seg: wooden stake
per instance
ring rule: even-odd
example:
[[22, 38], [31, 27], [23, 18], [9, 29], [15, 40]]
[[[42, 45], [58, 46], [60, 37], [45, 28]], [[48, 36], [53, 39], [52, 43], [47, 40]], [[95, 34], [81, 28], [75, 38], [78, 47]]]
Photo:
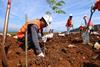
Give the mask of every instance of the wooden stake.
[[[28, 44], [27, 33], [27, 29], [26, 27], [25, 39], [25, 46], [26, 58], [26, 67], [28, 67], [28, 58], [27, 54]], [[26, 22], [27, 20], [27, 15], [26, 17]]]
[[5, 19], [3, 32], [3, 41], [1, 47], [2, 45], [2, 58], [3, 56], [2, 61], [4, 67], [8, 67], [7, 56], [6, 58], [5, 45], [6, 37], [8, 29], [8, 24], [10, 11], [11, 5], [11, 0], [8, 0], [7, 6]]

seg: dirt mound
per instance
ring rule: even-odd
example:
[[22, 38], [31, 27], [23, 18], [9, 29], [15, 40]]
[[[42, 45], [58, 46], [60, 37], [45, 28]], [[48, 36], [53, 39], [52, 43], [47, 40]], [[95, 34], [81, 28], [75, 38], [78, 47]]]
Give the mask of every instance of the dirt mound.
[[[35, 52], [30, 49], [29, 51], [28, 49], [28, 63], [29, 67], [100, 67], [100, 51], [97, 52], [97, 51], [92, 48], [92, 46], [87, 45], [83, 45], [82, 42], [81, 38], [79, 33], [75, 33], [77, 34], [72, 34], [68, 36], [63, 37], [59, 37], [56, 33], [53, 39], [48, 40], [48, 42], [44, 43], [43, 51], [44, 51], [46, 57], [44, 58], [40, 58], [35, 55]], [[7, 40], [6, 45], [7, 45], [6, 49], [7, 57], [9, 65], [9, 67], [25, 67], [25, 51], [24, 51], [19, 47], [18, 46], [15, 39], [11, 37], [7, 37]], [[93, 35], [91, 35], [91, 43], [93, 44], [96, 42], [94, 41], [100, 40], [100, 37]], [[2, 38], [2, 36], [0, 36], [0, 43], [1, 45]], [[0, 61], [0, 67], [2, 67], [1, 59]], [[2, 55], [0, 52], [0, 60], [2, 57]], [[0, 47], [1, 49], [1, 46]], [[1, 50], [0, 51], [1, 52]]]

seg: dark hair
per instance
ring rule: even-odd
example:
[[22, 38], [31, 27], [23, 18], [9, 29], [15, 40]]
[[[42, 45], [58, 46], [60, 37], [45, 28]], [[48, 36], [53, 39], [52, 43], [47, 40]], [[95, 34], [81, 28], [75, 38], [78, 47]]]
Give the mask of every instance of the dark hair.
[[44, 23], [43, 26], [44, 27], [48, 26], [47, 25], [47, 24], [44, 18], [43, 17], [39, 20], [42, 21]]
[[71, 18], [74, 16], [69, 16]]
[[73, 16], [69, 16], [69, 19], [72, 19]]
[[47, 24], [44, 18], [43, 17], [39, 20], [42, 21]]

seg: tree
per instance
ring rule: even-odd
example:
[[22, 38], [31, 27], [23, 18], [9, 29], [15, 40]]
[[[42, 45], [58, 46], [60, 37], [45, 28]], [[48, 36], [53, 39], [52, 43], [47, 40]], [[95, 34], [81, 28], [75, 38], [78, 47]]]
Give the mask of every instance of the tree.
[[[64, 12], [61, 8], [65, 3], [64, 0], [58, 0], [60, 1], [56, 0], [47, 0], [47, 2], [51, 8], [55, 13], [61, 14], [65, 14], [65, 10]], [[46, 14], [47, 12], [47, 14], [51, 12], [47, 11]]]

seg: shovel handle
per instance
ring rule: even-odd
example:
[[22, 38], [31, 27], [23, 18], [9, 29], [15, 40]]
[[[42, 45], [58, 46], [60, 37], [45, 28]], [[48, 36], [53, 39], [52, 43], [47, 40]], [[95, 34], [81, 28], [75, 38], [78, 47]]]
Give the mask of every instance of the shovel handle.
[[88, 28], [91, 21], [93, 14], [95, 11], [94, 9], [93, 11], [93, 6], [91, 6], [91, 12], [90, 17], [88, 22], [88, 26], [87, 26]]

